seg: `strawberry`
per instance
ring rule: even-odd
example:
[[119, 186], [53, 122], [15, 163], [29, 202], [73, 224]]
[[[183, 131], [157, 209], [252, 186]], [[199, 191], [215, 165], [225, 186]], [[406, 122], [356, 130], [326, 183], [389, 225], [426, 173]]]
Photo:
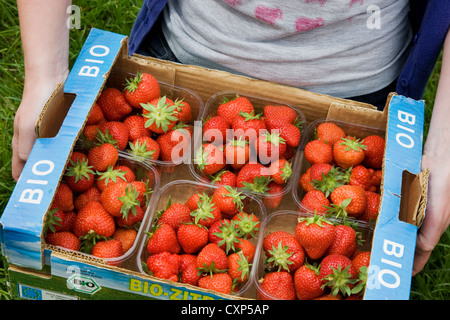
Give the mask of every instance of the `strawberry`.
[[99, 130], [97, 134], [96, 140], [97, 140], [99, 144], [110, 143], [116, 146], [120, 150], [124, 150], [128, 144], [129, 134], [127, 125], [120, 121], [107, 121], [99, 126]]
[[60, 232], [56, 232], [48, 233], [45, 238], [45, 239], [47, 243], [48, 244], [64, 248], [69, 250], [78, 251], [80, 250], [81, 240], [71, 232], [69, 231], [58, 231]]
[[239, 238], [237, 243], [235, 245], [235, 252], [242, 252], [248, 261], [248, 262], [252, 262], [255, 256], [256, 250], [256, 246], [250, 240], [243, 238]]
[[187, 224], [187, 223], [180, 226], [177, 231], [177, 236], [178, 242], [185, 253], [191, 254], [198, 253], [208, 242], [208, 229], [200, 224], [191, 223]]
[[132, 107], [125, 98], [123, 93], [119, 89], [110, 87], [103, 90], [97, 100], [97, 103], [100, 107], [106, 120], [109, 121], [121, 121], [128, 116], [131, 112], [133, 108]]
[[375, 169], [381, 169], [383, 161], [385, 146], [385, 138], [375, 135], [370, 135], [363, 139], [362, 143], [365, 145], [365, 157], [363, 163], [368, 167]]
[[192, 211], [196, 210], [198, 207], [199, 201], [201, 201], [201, 197], [206, 198], [209, 196], [204, 192], [197, 192], [190, 196], [190, 198], [186, 201], [185, 205]]
[[177, 236], [176, 231], [168, 224], [164, 223], [153, 226], [152, 231], [148, 233], [148, 237], [146, 246], [147, 252], [151, 255], [157, 254], [165, 251], [174, 254], [180, 253], [181, 249]]
[[296, 270], [293, 277], [296, 295], [298, 300], [311, 300], [319, 297], [324, 294], [325, 290], [322, 286], [322, 282], [319, 276], [319, 268], [315, 267], [312, 265], [306, 263]]
[[172, 281], [177, 282], [178, 280], [178, 275], [181, 263], [181, 259], [179, 255], [166, 252], [162, 252], [157, 254], [149, 256], [146, 262], [149, 273], [155, 277]]
[[199, 224], [208, 228], [215, 222], [222, 219], [222, 215], [221, 210], [217, 204], [213, 201], [212, 197], [206, 196], [202, 196], [199, 201], [197, 209], [193, 210], [190, 214], [196, 224]]
[[352, 227], [344, 224], [335, 226], [335, 233], [334, 238], [327, 251], [327, 255], [333, 254], [337, 254], [345, 256], [350, 258], [353, 254], [357, 248], [358, 234]]
[[310, 168], [309, 168], [300, 176], [299, 181], [299, 185], [304, 192], [307, 192], [315, 189], [314, 185], [312, 183], [310, 176]]
[[268, 190], [267, 186], [270, 181], [270, 172], [268, 168], [259, 163], [255, 163], [249, 162], [242, 167], [237, 176], [237, 181], [236, 186], [239, 188], [245, 188], [246, 190], [258, 193], [264, 193]]
[[250, 266], [251, 266], [244, 255], [241, 250], [239, 253], [233, 253], [228, 256], [228, 273], [233, 280], [237, 283], [242, 283], [248, 280], [250, 270]]
[[64, 175], [66, 184], [70, 187], [73, 192], [81, 193], [89, 189], [93, 185], [95, 180], [94, 171], [92, 170], [92, 166], [89, 166], [87, 156], [82, 159], [76, 160], [77, 161], [70, 160], [70, 165], [66, 167], [66, 171]]
[[242, 193], [237, 191], [236, 188], [229, 186], [222, 186], [214, 191], [212, 198], [212, 200], [220, 210], [223, 215], [228, 216], [233, 216], [237, 213], [243, 210], [243, 201], [245, 197]]
[[312, 165], [316, 163], [326, 163], [330, 164], [334, 161], [333, 154], [333, 146], [321, 140], [316, 139], [308, 142], [305, 146], [304, 152], [304, 156], [307, 162]]
[[181, 122], [188, 123], [192, 121], [192, 109], [189, 103], [183, 99], [181, 99], [177, 98], [174, 102], [176, 106], [175, 113], [175, 117], [177, 117], [179, 122]]
[[239, 236], [245, 239], [249, 239], [256, 238], [256, 235], [259, 230], [261, 224], [259, 218], [255, 214], [251, 213], [240, 212], [235, 215], [232, 219], [235, 223]]
[[263, 291], [258, 293], [260, 294], [259, 299], [262, 300], [270, 300], [274, 299], [285, 300], [295, 300], [296, 296], [293, 278], [291, 274], [287, 272], [282, 271], [280, 272], [271, 272], [266, 274], [259, 282]]
[[230, 100], [225, 100], [218, 106], [217, 113], [220, 116], [224, 117], [230, 124], [233, 122], [234, 118], [238, 116], [241, 111], [247, 113], [254, 112], [254, 108], [252, 104], [248, 98], [236, 96], [236, 97]]
[[178, 203], [172, 203], [174, 204], [169, 204], [168, 208], [164, 210], [158, 221], [159, 224], [168, 223], [176, 232], [180, 226], [184, 223], [188, 223], [192, 221], [191, 216], [191, 211], [186, 205]]
[[103, 112], [98, 104], [95, 102], [92, 107], [87, 118], [86, 123], [88, 125], [89, 125], [97, 124], [105, 120], [103, 113]]
[[322, 181], [323, 179], [333, 167], [331, 164], [327, 163], [315, 163], [311, 165], [310, 170], [310, 177], [311, 181], [317, 180], [318, 181]]
[[345, 137], [346, 135], [345, 131], [339, 126], [336, 124], [332, 122], [323, 122], [316, 127], [316, 139], [318, 139], [327, 143], [333, 146], [336, 141], [340, 139]]
[[130, 152], [132, 155], [140, 157], [146, 159], [158, 160], [159, 158], [161, 149], [159, 143], [152, 138], [148, 136], [142, 136], [129, 143], [130, 147]]
[[224, 148], [224, 152], [227, 164], [231, 165], [231, 167], [237, 170], [241, 168], [249, 161], [250, 157], [250, 149], [248, 141], [240, 137], [230, 141], [226, 144]]
[[314, 260], [321, 258], [325, 254], [335, 238], [335, 227], [332, 222], [323, 216], [316, 214], [312, 217], [301, 217], [298, 219], [298, 223], [295, 230], [295, 234], [296, 238], [305, 251], [308, 257]]
[[315, 163], [310, 168], [310, 177], [311, 183], [314, 189], [322, 191], [327, 199], [331, 193], [339, 186], [343, 185], [349, 182], [351, 174], [350, 169], [345, 170], [339, 167], [333, 166], [329, 164], [325, 163]]
[[279, 119], [290, 123], [294, 123], [297, 120], [298, 116], [295, 110], [290, 107], [281, 105], [281, 106], [270, 105], [266, 105], [263, 110], [263, 112], [265, 119]]
[[288, 160], [284, 157], [281, 157], [281, 158], [271, 163], [271, 164], [269, 168], [271, 175], [271, 177], [272, 181], [278, 184], [283, 185], [288, 182], [288, 181], [292, 175], [292, 169], [291, 165]]
[[353, 185], [357, 185], [361, 187], [365, 190], [369, 190], [371, 188], [372, 184], [372, 175], [370, 171], [364, 166], [360, 164], [350, 169], [350, 178], [348, 184]]
[[163, 96], [152, 100], [146, 104], [142, 104], [143, 110], [143, 116], [146, 120], [145, 126], [151, 131], [155, 133], [160, 134], [166, 132], [172, 128], [177, 123], [178, 119], [175, 115], [177, 107], [173, 101], [165, 96]]
[[312, 212], [316, 212], [318, 214], [325, 214], [327, 210], [327, 209], [330, 205], [330, 201], [329, 200], [322, 191], [318, 190], [312, 190], [305, 193], [301, 201], [301, 205], [306, 209]]
[[262, 199], [263, 204], [264, 204], [267, 209], [273, 209], [279, 207], [282, 201], [283, 197], [283, 193], [284, 187], [281, 185], [274, 182], [269, 182], [267, 185], [267, 190], [263, 196]]
[[140, 224], [144, 218], [145, 212], [143, 208], [139, 206], [135, 206], [134, 208], [135, 212], [132, 211], [131, 213], [126, 216], [122, 216], [114, 217], [115, 222], [117, 226], [117, 227], [124, 228], [131, 228], [135, 229], [140, 226]]
[[187, 125], [183, 123], [179, 122], [170, 130], [165, 133], [159, 135], [156, 140], [160, 147], [160, 158], [162, 161], [177, 162], [183, 158], [183, 156], [189, 152], [192, 134], [191, 128]]
[[273, 244], [271, 248], [265, 251], [265, 252], [268, 257], [267, 262], [274, 268], [278, 271], [282, 271], [293, 272], [303, 264], [305, 259], [305, 253], [303, 248], [294, 236], [288, 237], [282, 237], [277, 243]]
[[193, 160], [197, 167], [199, 171], [207, 175], [211, 175], [216, 173], [221, 170], [226, 166], [224, 154], [218, 147], [213, 144], [209, 143], [204, 143], [202, 147], [198, 149]]
[[258, 137], [255, 142], [255, 149], [259, 159], [260, 163], [264, 164], [268, 164], [275, 161], [280, 159], [284, 154], [286, 150], [286, 140], [280, 136], [280, 132], [276, 133], [274, 132], [270, 133], [265, 131], [265, 133], [261, 133]]
[[379, 212], [380, 201], [381, 197], [380, 194], [371, 191], [367, 191], [365, 192], [366, 196], [366, 208], [362, 215], [358, 216], [358, 219], [365, 221], [369, 221], [377, 219]]
[[137, 232], [135, 229], [123, 228], [116, 228], [115, 232], [113, 233], [112, 238], [120, 241], [122, 245], [122, 249], [123, 253], [126, 253], [133, 245], [135, 241], [137, 236]]
[[208, 118], [204, 121], [203, 130], [203, 136], [204, 140], [212, 143], [214, 142], [218, 145], [226, 144], [227, 138], [227, 130], [231, 129], [231, 125], [224, 117], [220, 116], [214, 116]]
[[58, 208], [64, 211], [70, 211], [74, 209], [74, 196], [73, 192], [67, 184], [63, 182], [60, 182], [55, 192], [52, 204], [52, 208]]
[[92, 170], [100, 171], [105, 171], [110, 166], [114, 166], [117, 161], [119, 156], [118, 151], [111, 143], [105, 143], [99, 146], [95, 146], [89, 150], [88, 155], [88, 161], [90, 166], [92, 166]]
[[211, 275], [214, 273], [227, 271], [228, 267], [228, 261], [227, 256], [224, 250], [219, 247], [216, 243], [209, 243], [198, 253], [196, 262], [198, 270], [203, 273], [208, 273]]
[[214, 222], [209, 229], [208, 239], [210, 243], [215, 243], [221, 247], [227, 253], [235, 250], [235, 245], [240, 241], [238, 233], [236, 229], [235, 224], [228, 219], [221, 219], [221, 220]]
[[[112, 185], [116, 183], [133, 181], [136, 177], [129, 167], [109, 166], [106, 171], [100, 172], [97, 177], [96, 184], [99, 191], [104, 191], [107, 187]], [[125, 176], [128, 172], [128, 178]], [[124, 167], [124, 170], [120, 169]]]
[[365, 190], [359, 186], [343, 185], [338, 187], [331, 193], [330, 198], [332, 203], [337, 215], [340, 215], [341, 211], [344, 216], [357, 217], [364, 213], [367, 203], [366, 205], [367, 200], [366, 199]]
[[151, 136], [151, 133], [149, 129], [145, 127], [145, 119], [140, 115], [135, 114], [128, 116], [125, 120], [124, 118], [123, 123], [127, 126], [128, 132], [128, 139], [129, 141], [133, 141], [140, 137], [147, 136]]
[[101, 258], [114, 258], [122, 256], [124, 254], [122, 244], [118, 239], [111, 239], [107, 240], [103, 240], [96, 243], [93, 247], [91, 253], [93, 256]]
[[236, 183], [237, 177], [235, 173], [229, 170], [224, 169], [220, 171], [213, 175], [208, 176], [212, 185], [220, 187], [221, 186], [228, 186], [234, 188], [236, 187]]
[[350, 137], [348, 138], [342, 138], [335, 142], [333, 146], [333, 153], [334, 159], [338, 165], [342, 168], [347, 169], [361, 164], [364, 159], [365, 155], [365, 145], [362, 144], [361, 140]]
[[261, 118], [262, 114], [255, 115], [254, 111], [248, 113], [241, 111], [233, 120], [231, 124], [231, 128], [233, 129], [234, 138], [239, 138], [239, 137], [243, 138], [251, 143], [253, 143], [258, 137], [262, 133], [266, 131], [266, 126], [264, 120]]
[[101, 192], [100, 191], [96, 185], [93, 185], [93, 186], [84, 192], [80, 194], [78, 194], [74, 201], [74, 206], [76, 211], [79, 211], [83, 207], [89, 202], [91, 201], [95, 201], [100, 202], [100, 196]]
[[343, 298], [341, 294], [339, 293], [336, 295], [334, 295], [330, 293], [325, 293], [319, 297], [312, 300], [343, 300]]
[[294, 148], [298, 146], [300, 142], [301, 136], [301, 131], [300, 126], [301, 124], [297, 122], [293, 123], [290, 123], [282, 119], [269, 118], [264, 121], [269, 132], [274, 133], [279, 133], [281, 138], [285, 140], [286, 145]]
[[221, 293], [227, 294], [231, 294], [232, 290], [232, 279], [228, 273], [214, 273], [214, 274], [201, 277], [198, 281], [198, 286], [205, 289], [210, 290]]
[[60, 209], [51, 209], [46, 215], [44, 227], [44, 234], [64, 231], [68, 231], [73, 232], [73, 225], [77, 214], [73, 211], [67, 211], [65, 212]]
[[91, 124], [93, 125], [86, 124], [83, 129], [82, 131], [82, 135], [80, 140], [84, 140], [84, 142], [95, 142], [97, 138], [98, 134], [99, 126], [100, 128], [100, 123], [98, 124]]
[[360, 272], [360, 270], [363, 266], [364, 267], [368, 268], [370, 264], [371, 251], [363, 251], [358, 254], [352, 259], [352, 263], [356, 271]]
[[115, 229], [115, 224], [114, 220], [110, 214], [106, 211], [101, 203], [95, 201], [91, 201], [84, 206], [77, 214], [76, 220], [74, 222], [73, 230], [74, 234], [78, 237], [83, 237], [91, 233], [108, 238], [114, 233]]
[[138, 72], [134, 78], [126, 80], [126, 86], [123, 91], [125, 99], [135, 108], [142, 109], [141, 105], [153, 100], [159, 97], [161, 92], [159, 83], [155, 77], [147, 73]]
[[124, 182], [118, 182], [106, 188], [101, 194], [100, 198], [102, 204], [108, 213], [115, 217], [122, 216], [126, 218], [130, 211], [135, 212], [135, 207], [141, 205], [141, 203], [138, 199], [139, 195], [139, 191], [130, 183]]
[[292, 238], [296, 237], [294, 235], [290, 233], [285, 231], [280, 230], [268, 234], [264, 239], [263, 242], [263, 249], [266, 253], [267, 252], [272, 249], [273, 246], [277, 246], [280, 241], [284, 238]]
[[352, 262], [349, 258], [342, 255], [336, 254], [331, 254], [333, 255], [328, 255], [322, 259], [320, 269], [320, 273], [319, 275], [321, 279], [323, 284], [331, 289], [331, 294], [335, 296], [341, 294], [348, 297], [351, 293], [353, 286], [356, 281], [357, 273], [356, 269], [353, 267]]
[[180, 274], [179, 278], [180, 282], [197, 286], [198, 285], [198, 281], [200, 277], [198, 274], [196, 266], [196, 259], [197, 259], [196, 255], [188, 254], [182, 254], [180, 257], [181, 262], [180, 265]]

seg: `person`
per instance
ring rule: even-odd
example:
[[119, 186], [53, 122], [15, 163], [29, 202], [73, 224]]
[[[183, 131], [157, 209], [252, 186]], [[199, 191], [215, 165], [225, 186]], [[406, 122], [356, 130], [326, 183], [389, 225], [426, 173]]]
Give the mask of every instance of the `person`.
[[[418, 233], [413, 275], [421, 271], [450, 222], [450, 199], [447, 194], [450, 187], [450, 167], [447, 160], [450, 156], [450, 129], [447, 124], [450, 114], [450, 38], [447, 34], [450, 10], [449, 3], [445, 1], [386, 0], [372, 1], [371, 12], [364, 0], [343, 0], [337, 8], [326, 0], [306, 0], [302, 3], [287, 1], [267, 2], [231, 0], [216, 1], [174, 0], [165, 1], [145, 0], [131, 32], [129, 42], [130, 55], [135, 52], [180, 62], [214, 68], [303, 88], [309, 90], [370, 103], [382, 108], [387, 95], [391, 91], [416, 99], [421, 99], [426, 84], [440, 52], [443, 47], [442, 67], [428, 135], [424, 148], [422, 167], [430, 169], [428, 202], [424, 222]], [[34, 124], [44, 104], [57, 84], [64, 81], [68, 74], [69, 32], [66, 26], [70, 1], [36, 0], [17, 0], [24, 56], [25, 79], [23, 96], [14, 121], [12, 176], [17, 180], [35, 140]]]

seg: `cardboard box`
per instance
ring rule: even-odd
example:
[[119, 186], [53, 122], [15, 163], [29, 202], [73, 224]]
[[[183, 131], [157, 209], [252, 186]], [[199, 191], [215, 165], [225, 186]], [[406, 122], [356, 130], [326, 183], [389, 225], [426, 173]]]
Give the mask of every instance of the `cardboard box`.
[[[42, 234], [43, 222], [63, 173], [74, 144], [79, 136], [91, 107], [105, 84], [109, 81], [114, 81], [115, 75], [143, 71], [153, 74], [158, 80], [194, 91], [204, 102], [219, 91], [236, 91], [270, 100], [282, 100], [298, 108], [305, 116], [307, 122], [322, 118], [337, 119], [387, 130], [387, 145], [385, 159], [381, 211], [374, 233], [371, 264], [365, 299], [409, 299], [413, 258], [417, 229], [423, 217], [426, 198], [427, 172], [421, 172], [422, 139], [424, 115], [424, 102], [412, 100], [393, 94], [389, 97], [385, 111], [379, 112], [369, 105], [310, 92], [304, 90], [209, 69], [136, 56], [127, 56], [127, 40], [125, 36], [93, 28], [65, 84], [57, 89], [46, 106], [36, 126], [38, 138], [7, 206], [0, 220], [2, 253], [8, 264], [9, 283], [14, 296], [29, 299], [176, 299], [188, 300], [209, 299], [255, 299], [254, 290], [248, 290], [246, 296], [240, 297], [225, 295], [194, 287], [165, 281], [140, 273], [136, 265], [125, 268], [112, 266], [104, 262], [50, 249], [44, 245]], [[189, 171], [188, 164], [183, 164], [173, 179], [194, 180]], [[297, 210], [296, 205], [290, 194], [285, 197], [280, 210]]]

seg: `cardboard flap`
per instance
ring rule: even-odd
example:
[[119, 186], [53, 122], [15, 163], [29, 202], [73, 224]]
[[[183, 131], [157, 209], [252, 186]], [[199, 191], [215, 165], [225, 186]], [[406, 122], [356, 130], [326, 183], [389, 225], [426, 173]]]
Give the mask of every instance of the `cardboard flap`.
[[380, 129], [385, 129], [387, 116], [386, 112], [379, 111], [374, 107], [365, 107], [334, 102], [330, 106], [329, 111], [328, 109], [327, 119], [330, 119], [353, 123], [369, 127]]
[[429, 169], [416, 175], [404, 170], [402, 181], [402, 188], [399, 217], [399, 220], [412, 224], [419, 227], [424, 219], [427, 196], [428, 183]]

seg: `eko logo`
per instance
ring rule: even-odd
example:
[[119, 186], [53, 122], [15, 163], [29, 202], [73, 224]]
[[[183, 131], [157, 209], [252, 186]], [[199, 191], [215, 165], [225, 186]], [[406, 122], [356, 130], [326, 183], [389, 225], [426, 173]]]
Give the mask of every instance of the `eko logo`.
[[69, 286], [70, 287], [76, 291], [89, 294], [93, 294], [101, 289], [93, 279], [88, 277], [83, 276], [78, 274], [75, 274], [67, 280], [67, 282]]

